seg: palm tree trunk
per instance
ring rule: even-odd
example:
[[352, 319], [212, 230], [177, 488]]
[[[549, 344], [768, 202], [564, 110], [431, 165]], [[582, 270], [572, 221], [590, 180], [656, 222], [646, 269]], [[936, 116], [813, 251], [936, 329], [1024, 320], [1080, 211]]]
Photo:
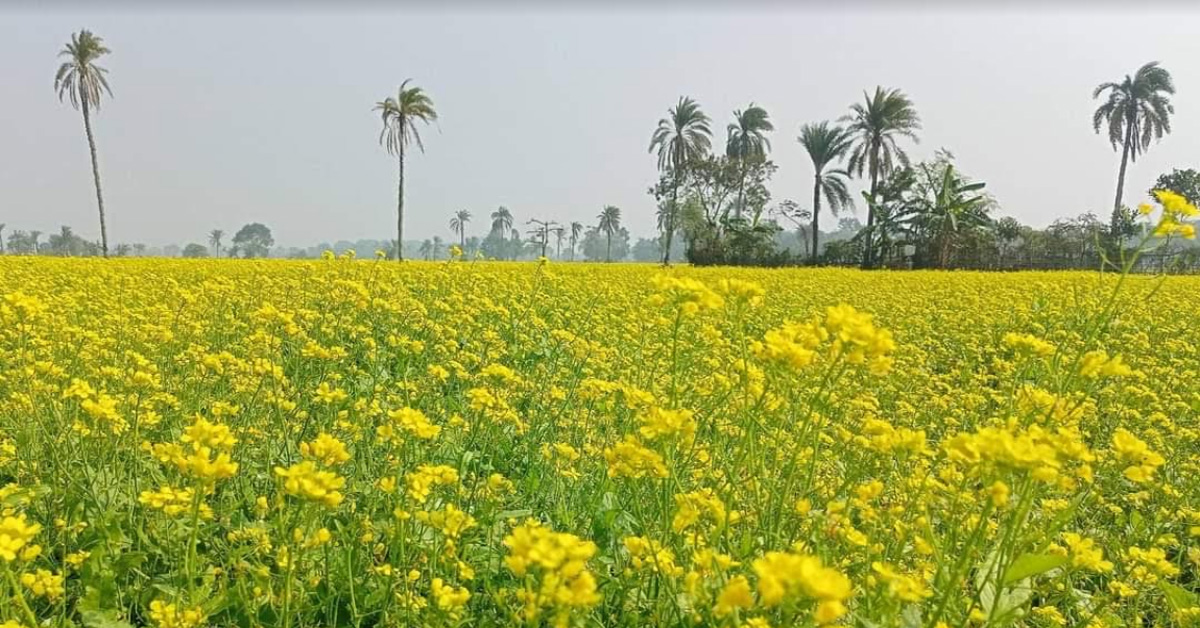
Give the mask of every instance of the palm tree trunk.
[[679, 177], [678, 170], [676, 170], [672, 191], [672, 197], [670, 206], [667, 213], [663, 266], [669, 266], [670, 262], [670, 254], [674, 229], [674, 225], [675, 213], [677, 209], [677, 203], [679, 183]]
[[607, 232], [606, 261], [611, 263], [611, 231]]
[[397, 231], [396, 256], [396, 261], [402, 261], [403, 257], [403, 223], [404, 201], [404, 147], [402, 141], [400, 144], [398, 160], [398, 208]]
[[873, 227], [875, 223], [875, 214], [874, 207], [878, 183], [878, 148], [873, 146], [869, 157], [870, 185], [869, 191], [870, 199], [868, 206], [868, 221], [867, 225], [868, 233], [865, 246], [862, 267], [868, 269], [874, 265], [874, 238]]
[[744, 200], [744, 188], [746, 173], [745, 160], [743, 156], [739, 161], [740, 163], [740, 169], [739, 188], [737, 205], [735, 213], [735, 218], [741, 219], [742, 215], [742, 211]]
[[106, 223], [104, 206], [98, 164], [98, 159], [95, 141], [90, 122], [90, 108], [87, 98], [82, 98], [82, 108], [86, 133], [89, 146], [94, 182], [98, 206], [101, 236], [102, 253], [107, 259], [108, 253]]
[[1130, 145], [1133, 140], [1132, 135], [1132, 125], [1127, 125], [1126, 134], [1123, 144], [1123, 149], [1113, 210], [1111, 218], [1111, 226], [1114, 245], [1120, 246], [1118, 232], [1119, 213], [1122, 205], [1124, 184], [1130, 150]]
[[821, 177], [821, 172], [818, 170], [815, 176], [813, 196], [812, 236], [812, 241], [811, 260], [813, 265], [817, 265], [818, 259], [819, 217], [820, 209]]

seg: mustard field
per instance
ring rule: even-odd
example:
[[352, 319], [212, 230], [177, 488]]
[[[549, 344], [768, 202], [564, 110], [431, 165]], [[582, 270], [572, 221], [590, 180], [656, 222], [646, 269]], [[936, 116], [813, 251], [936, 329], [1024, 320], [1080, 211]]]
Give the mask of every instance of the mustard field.
[[1200, 624], [1200, 278], [1083, 273], [865, 272], [835, 269], [764, 270], [541, 263], [445, 262], [63, 259], [0, 256], [0, 627], [65, 627], [682, 626], [773, 627], [1186, 626]]

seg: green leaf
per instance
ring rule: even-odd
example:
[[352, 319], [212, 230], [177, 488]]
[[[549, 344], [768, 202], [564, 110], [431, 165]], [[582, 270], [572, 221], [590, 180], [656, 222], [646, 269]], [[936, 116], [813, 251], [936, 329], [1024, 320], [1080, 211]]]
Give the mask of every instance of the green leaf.
[[1193, 608], [1200, 606], [1200, 596], [1168, 582], [1160, 581], [1159, 586], [1165, 595], [1173, 610], [1179, 610]]
[[1020, 555], [1007, 569], [1002, 580], [1002, 584], [1007, 585], [1031, 577], [1042, 574], [1053, 569], [1061, 567], [1068, 562], [1067, 557], [1048, 554], [1027, 554]]
[[500, 512], [496, 516], [497, 521], [503, 521], [509, 519], [518, 519], [530, 516], [532, 514], [532, 510], [528, 509], [517, 509], [513, 510], [508, 510]]
[[134, 628], [131, 624], [119, 618], [116, 610], [109, 609], [104, 611], [90, 610], [82, 611], [81, 616], [83, 625], [88, 628]]

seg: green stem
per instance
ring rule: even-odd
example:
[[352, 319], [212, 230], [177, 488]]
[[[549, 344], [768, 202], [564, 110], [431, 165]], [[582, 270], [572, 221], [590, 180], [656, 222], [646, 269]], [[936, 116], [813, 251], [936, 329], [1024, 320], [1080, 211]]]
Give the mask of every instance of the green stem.
[[5, 568], [6, 577], [13, 591], [14, 596], [25, 615], [31, 627], [39, 626], [36, 616], [28, 604], [12, 570], [11, 563], [6, 563]]

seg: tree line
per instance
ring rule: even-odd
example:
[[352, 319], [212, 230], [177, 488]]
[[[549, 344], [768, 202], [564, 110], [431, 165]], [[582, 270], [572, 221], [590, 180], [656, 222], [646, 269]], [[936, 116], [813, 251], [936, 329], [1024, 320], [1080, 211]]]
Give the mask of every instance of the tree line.
[[[724, 151], [715, 151], [712, 121], [693, 98], [681, 97], [652, 132], [648, 150], [657, 157], [659, 178], [647, 191], [656, 199], [658, 236], [631, 243], [618, 207], [604, 205], [591, 227], [578, 222], [564, 224], [549, 216], [528, 218], [521, 229], [505, 206], [490, 213], [486, 236], [467, 238], [472, 212], [457, 210], [448, 223], [461, 254], [498, 259], [517, 259], [529, 256], [615, 260], [656, 258], [666, 265], [682, 256], [694, 264], [855, 264], [865, 267], [1032, 267], [1035, 258], [1091, 264], [1100, 251], [1117, 251], [1136, 231], [1136, 212], [1124, 205], [1126, 168], [1170, 131], [1175, 87], [1169, 71], [1152, 61], [1119, 81], [1099, 84], [1092, 97], [1102, 101], [1091, 117], [1095, 133], [1105, 133], [1113, 150], [1121, 152], [1112, 213], [1105, 222], [1091, 213], [1059, 220], [1041, 231], [1024, 226], [1011, 217], [995, 217], [1000, 205], [986, 190], [986, 184], [959, 171], [950, 152], [941, 149], [929, 160], [912, 164], [905, 145], [918, 143], [921, 120], [911, 99], [899, 89], [876, 87], [839, 118], [801, 125], [797, 138], [813, 166], [811, 202], [806, 206], [789, 198], [773, 203], [769, 183], [779, 170], [770, 158], [773, 123], [766, 109], [754, 103], [735, 111], [726, 128]], [[0, 223], [0, 253], [109, 256], [110, 252], [97, 148], [91, 121], [105, 95], [112, 97], [107, 70], [97, 63], [111, 52], [100, 37], [85, 29], [73, 34], [58, 56], [64, 58], [55, 75], [54, 88], [59, 98], [81, 112], [91, 162], [101, 240], [84, 241], [68, 225], [42, 243], [40, 231], [11, 231], [6, 242]], [[409, 79], [373, 108], [382, 121], [378, 143], [397, 161], [396, 238], [382, 243], [386, 256], [402, 260], [408, 247], [427, 260], [442, 254], [440, 235], [412, 246], [404, 242], [406, 157], [425, 150], [419, 129], [439, 119], [432, 97]], [[224, 252], [229, 256], [266, 257], [274, 243], [269, 227], [252, 222], [240, 229]], [[1192, 168], [1161, 175], [1154, 188], [1174, 190], [1196, 203], [1200, 178]], [[822, 210], [836, 217], [862, 203], [867, 221], [848, 235], [842, 220], [836, 232], [821, 231]], [[207, 244], [190, 243], [180, 252], [187, 257], [221, 256], [224, 232], [218, 228], [208, 234]], [[144, 253], [145, 245], [119, 244], [112, 253], [123, 255]], [[865, 188], [857, 202], [848, 187], [852, 179], [862, 179]]]

